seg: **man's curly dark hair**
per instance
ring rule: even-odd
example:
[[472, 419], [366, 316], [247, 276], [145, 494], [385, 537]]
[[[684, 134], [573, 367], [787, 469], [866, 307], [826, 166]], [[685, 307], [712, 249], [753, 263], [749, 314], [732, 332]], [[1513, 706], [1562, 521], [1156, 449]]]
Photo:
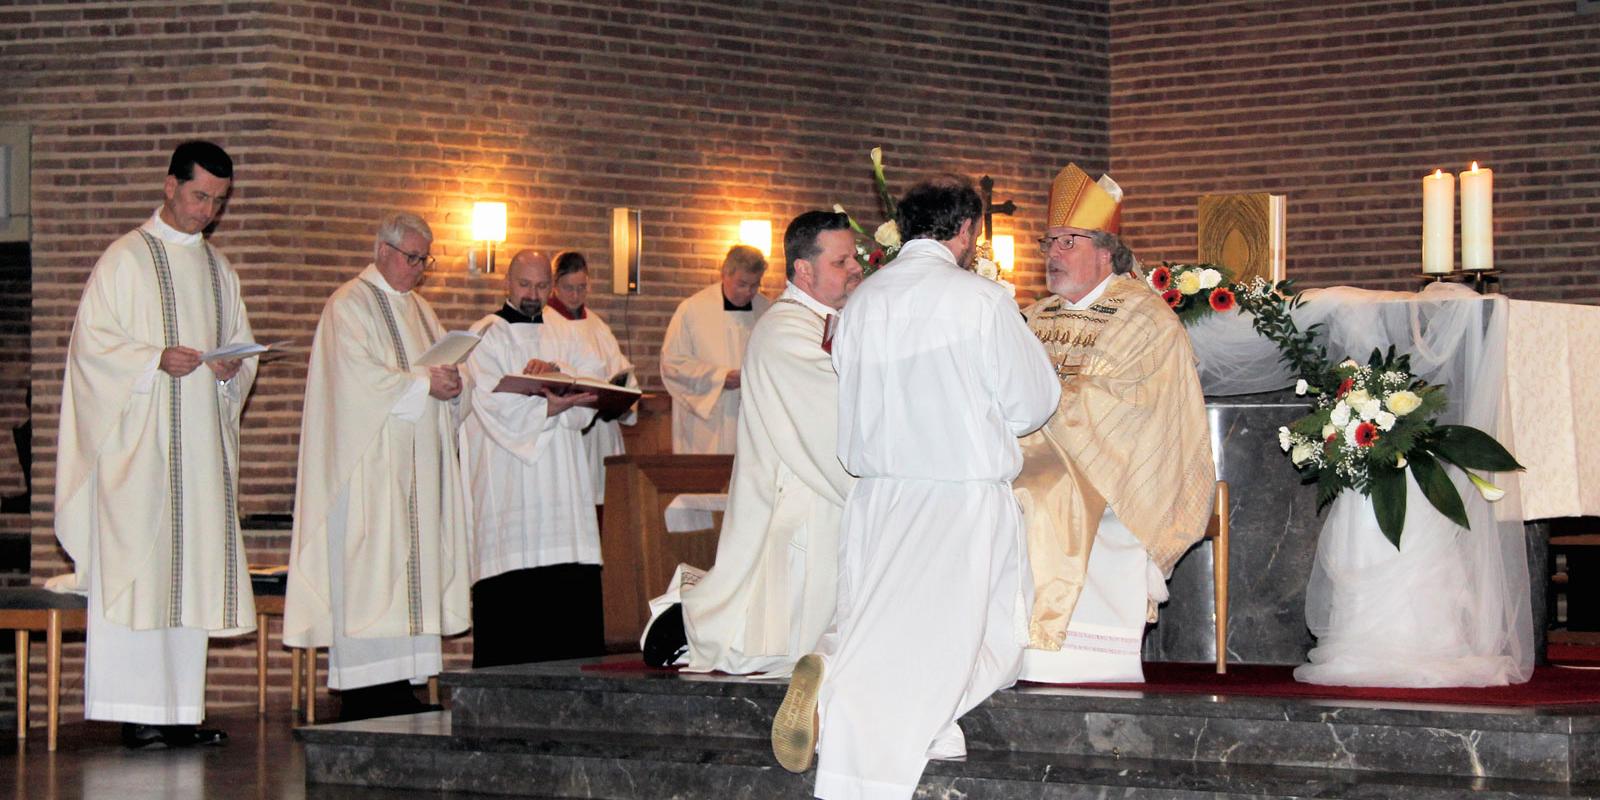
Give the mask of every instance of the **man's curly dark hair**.
[[975, 223], [981, 216], [983, 208], [982, 201], [971, 180], [963, 176], [950, 174], [936, 177], [919, 183], [910, 188], [897, 205], [896, 221], [903, 241], [925, 238], [946, 242], [955, 237], [964, 221], [971, 220]]

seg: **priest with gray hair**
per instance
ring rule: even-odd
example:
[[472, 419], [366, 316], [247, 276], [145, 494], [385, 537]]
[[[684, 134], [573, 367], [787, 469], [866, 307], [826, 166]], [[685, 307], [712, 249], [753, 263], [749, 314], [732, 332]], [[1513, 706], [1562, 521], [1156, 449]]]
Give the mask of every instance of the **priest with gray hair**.
[[456, 449], [456, 430], [469, 402], [456, 366], [416, 366], [416, 360], [444, 334], [431, 306], [415, 290], [435, 260], [430, 254], [433, 232], [424, 220], [407, 212], [387, 215], [377, 230], [373, 263], [335, 291], [323, 309], [313, 342], [303, 410], [294, 525], [283, 637], [289, 647], [329, 647], [328, 687], [342, 692], [341, 714], [347, 720], [423, 709], [410, 687], [442, 671], [441, 638], [469, 628], [466, 513]]

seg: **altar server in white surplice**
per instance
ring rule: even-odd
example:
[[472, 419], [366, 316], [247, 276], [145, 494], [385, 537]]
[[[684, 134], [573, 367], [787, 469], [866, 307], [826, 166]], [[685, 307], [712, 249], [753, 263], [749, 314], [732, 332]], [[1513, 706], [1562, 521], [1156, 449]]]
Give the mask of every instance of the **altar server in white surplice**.
[[[813, 210], [791, 221], [784, 239], [788, 286], [753, 331], [742, 371], [743, 398], [729, 501], [720, 533], [714, 567], [692, 584], [676, 587], [680, 602], [687, 671], [786, 674], [800, 656], [813, 651], [832, 618], [836, 602], [839, 519], [853, 480], [837, 458], [838, 384], [825, 339], [826, 321], [837, 313], [862, 277], [847, 215]], [[669, 615], [658, 624], [672, 624]]]
[[[501, 308], [472, 326], [482, 339], [464, 366], [474, 405], [462, 428], [462, 461], [472, 500], [472, 606], [475, 668], [604, 654], [601, 604], [601, 556], [592, 482], [581, 434], [594, 417], [594, 393], [552, 396], [493, 391], [506, 375], [558, 372], [592, 378], [604, 368], [600, 358], [581, 340], [577, 326], [550, 322], [553, 315], [544, 305], [552, 284], [551, 261], [543, 255], [527, 249], [515, 255], [507, 272], [507, 298]], [[530, 622], [530, 609], [560, 610]]]
[[144, 224], [115, 241], [95, 264], [81, 299], [70, 340], [62, 396], [55, 504], [56, 535], [76, 567], [78, 584], [88, 591], [85, 718], [123, 722], [123, 742], [130, 747], [216, 743], [226, 738], [220, 731], [195, 727], [203, 718], [208, 637], [243, 634], [255, 629], [254, 606], [236, 509], [240, 412], [255, 375], [254, 359], [201, 362], [202, 351], [253, 339], [235, 271], [202, 235], [224, 206], [234, 174], [229, 156], [214, 144], [192, 140], [177, 147], [169, 164], [162, 205]]
[[[554, 257], [555, 284], [546, 308], [556, 313], [545, 316], [548, 323], [572, 322], [582, 342], [601, 363], [599, 372], [594, 376], [608, 381], [621, 378], [623, 386], [636, 389], [639, 385], [632, 364], [624, 355], [611, 329], [601, 317], [586, 305], [589, 289], [589, 277], [586, 257], [575, 251], [563, 251]], [[584, 431], [582, 439], [594, 486], [596, 505], [603, 505], [605, 485], [604, 457], [624, 454], [624, 443], [620, 425], [635, 425], [637, 415], [634, 407], [626, 413], [613, 419], [602, 418], [592, 421]]]
[[741, 390], [741, 366], [754, 324], [772, 303], [757, 292], [767, 263], [759, 251], [745, 244], [732, 247], [723, 262], [721, 281], [690, 296], [678, 306], [668, 326], [660, 356], [662, 379], [672, 399], [673, 452], [680, 454], [728, 454], [734, 451]]
[[431, 264], [432, 233], [425, 220], [397, 212], [384, 218], [376, 236], [374, 262], [336, 290], [324, 307], [313, 342], [304, 403], [294, 525], [283, 641], [291, 647], [329, 647], [328, 687], [341, 691], [341, 716], [351, 719], [420, 710], [410, 687], [441, 671], [441, 636], [460, 633], [469, 627], [467, 525], [456, 448], [456, 427], [468, 404], [456, 366], [422, 367], [412, 365], [443, 333], [430, 305], [414, 290]]
[[838, 608], [821, 650], [798, 661], [773, 727], [773, 748], [782, 766], [797, 772], [808, 767], [821, 729], [815, 794], [824, 798], [911, 798], [928, 758], [963, 757], [966, 743], [956, 720], [992, 693], [1014, 683], [1021, 660], [1030, 595], [1021, 516], [1010, 486], [1022, 463], [1016, 437], [1040, 427], [1055, 408], [1060, 389], [1042, 347], [1025, 326], [1009, 291], [962, 268], [971, 263], [983, 203], [967, 179], [950, 176], [914, 186], [899, 203], [896, 222], [907, 242], [895, 260], [860, 284], [843, 313], [832, 346], [839, 379], [839, 454], [845, 468], [859, 479], [849, 494], [841, 522]]

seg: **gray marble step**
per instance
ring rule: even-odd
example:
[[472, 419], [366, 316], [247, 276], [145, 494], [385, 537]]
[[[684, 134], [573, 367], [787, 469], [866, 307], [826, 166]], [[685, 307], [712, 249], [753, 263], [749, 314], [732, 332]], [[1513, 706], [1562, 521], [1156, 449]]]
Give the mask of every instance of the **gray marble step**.
[[[1168, 694], [1026, 686], [1000, 692], [961, 720], [970, 749], [1089, 757], [1136, 758], [1218, 765], [1260, 764], [1328, 769], [1564, 782], [1600, 781], [1600, 706], [1495, 708], [1448, 705], [1389, 705], [1344, 701]], [[489, 669], [444, 676], [458, 725], [464, 727], [727, 738], [766, 742], [771, 721], [785, 689], [785, 683], [667, 672], [581, 671], [576, 661]]]
[[[303, 728], [296, 733], [304, 741], [307, 778], [312, 783], [558, 798], [648, 798], [655, 800], [766, 800], [809, 797], [813, 774], [793, 775], [776, 766], [765, 743], [742, 737], [692, 737], [555, 730], [499, 730], [452, 727], [449, 711], [404, 717]], [[916, 797], [973, 800], [1064, 800], [1068, 798], [1135, 797], [1168, 800], [1289, 798], [1445, 800], [1455, 798], [1538, 800], [1593, 796], [1600, 786], [1259, 765], [1229, 765], [1149, 759], [1094, 757], [1017, 752], [974, 751], [966, 762], [931, 762]]]

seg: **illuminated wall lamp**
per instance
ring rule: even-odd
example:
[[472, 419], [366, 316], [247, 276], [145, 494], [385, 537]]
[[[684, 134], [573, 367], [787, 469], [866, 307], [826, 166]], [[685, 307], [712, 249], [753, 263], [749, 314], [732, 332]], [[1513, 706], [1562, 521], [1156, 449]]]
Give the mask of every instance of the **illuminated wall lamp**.
[[740, 222], [740, 233], [739, 240], [741, 244], [747, 245], [755, 248], [761, 252], [764, 258], [770, 258], [772, 249], [772, 228], [770, 220], [762, 219], [747, 219]]
[[[495, 272], [494, 245], [505, 241], [507, 236], [507, 205], [502, 202], [475, 202], [473, 208], [471, 222], [471, 236], [474, 241], [485, 243], [486, 256], [485, 265], [482, 271], [491, 274]], [[475, 247], [469, 254], [469, 271], [479, 272], [476, 256], [477, 251]]]
[[995, 235], [992, 240], [992, 249], [995, 261], [1003, 277], [1009, 280], [1013, 272], [1014, 266], [1015, 244], [1014, 235]]

